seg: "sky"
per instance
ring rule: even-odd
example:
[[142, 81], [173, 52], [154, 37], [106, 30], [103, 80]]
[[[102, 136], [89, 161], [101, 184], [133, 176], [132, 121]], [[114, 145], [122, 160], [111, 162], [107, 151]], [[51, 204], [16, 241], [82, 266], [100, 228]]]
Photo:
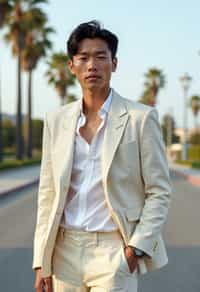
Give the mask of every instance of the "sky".
[[[66, 41], [70, 33], [79, 23], [95, 19], [100, 21], [105, 27], [115, 33], [119, 37], [118, 62], [118, 66], [117, 70], [112, 77], [111, 86], [123, 96], [132, 100], [137, 101], [140, 97], [144, 88], [144, 75], [151, 67], [155, 67], [163, 71], [166, 78], [166, 87], [159, 92], [157, 107], [159, 114], [160, 122], [165, 113], [171, 112], [175, 119], [177, 128], [183, 126], [183, 93], [180, 81], [180, 77], [186, 72], [192, 77], [192, 81], [189, 91], [189, 96], [196, 94], [200, 94], [200, 56], [198, 53], [200, 50], [200, 30], [199, 22], [200, 0], [176, 0], [162, 1], [154, 0], [150, 1], [142, 0], [138, 1], [132, 0], [121, 1], [113, 0], [103, 0], [99, 1], [95, 0], [73, 1], [56, 0], [50, 2], [43, 7], [49, 17], [49, 25], [55, 27], [56, 33], [51, 37], [55, 52], [65, 51], [66, 47]], [[2, 93], [2, 106], [3, 112], [14, 114], [16, 106], [16, 82], [17, 64], [12, 55], [10, 46], [5, 44], [2, 37], [3, 31], [0, 34], [0, 70]], [[46, 112], [56, 109], [60, 106], [60, 100], [58, 94], [52, 87], [48, 85], [47, 80], [44, 74], [47, 69], [46, 61], [41, 61], [33, 77], [33, 118], [43, 118]], [[22, 111], [26, 114], [27, 102], [26, 94], [27, 90], [27, 76], [23, 73], [23, 96]], [[193, 128], [193, 117], [190, 109], [188, 112], [188, 126]], [[76, 93], [78, 97], [81, 97], [81, 91], [78, 85], [72, 92]]]

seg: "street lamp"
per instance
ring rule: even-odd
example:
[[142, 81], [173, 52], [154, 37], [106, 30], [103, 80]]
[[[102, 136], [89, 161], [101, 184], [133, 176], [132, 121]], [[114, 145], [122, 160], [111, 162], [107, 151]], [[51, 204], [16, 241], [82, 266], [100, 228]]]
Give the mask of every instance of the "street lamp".
[[188, 125], [187, 116], [187, 111], [188, 101], [187, 103], [188, 92], [192, 79], [192, 77], [187, 73], [184, 74], [184, 75], [180, 77], [181, 84], [183, 89], [184, 104], [183, 117], [183, 133], [182, 150], [182, 160], [187, 160], [188, 156], [188, 155], [187, 146], [188, 148], [187, 141], [187, 123]]

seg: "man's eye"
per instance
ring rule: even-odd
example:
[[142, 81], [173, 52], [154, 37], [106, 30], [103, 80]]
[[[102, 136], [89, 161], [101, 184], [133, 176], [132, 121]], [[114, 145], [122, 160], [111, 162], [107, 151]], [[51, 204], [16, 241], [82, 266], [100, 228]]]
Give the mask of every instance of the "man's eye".
[[87, 59], [86, 57], [80, 57], [79, 60], [83, 60], [83, 61]]
[[99, 59], [106, 59], [106, 56], [98, 56]]

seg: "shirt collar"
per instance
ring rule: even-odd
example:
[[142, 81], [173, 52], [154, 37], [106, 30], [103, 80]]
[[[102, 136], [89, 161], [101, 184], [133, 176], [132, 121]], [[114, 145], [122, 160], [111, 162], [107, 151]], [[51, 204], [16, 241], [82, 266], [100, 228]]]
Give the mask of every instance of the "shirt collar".
[[[108, 96], [102, 105], [98, 112], [98, 113], [100, 116], [100, 117], [104, 118], [107, 113], [109, 112], [110, 106], [112, 99], [113, 92], [112, 91], [112, 87], [109, 92], [109, 95]], [[83, 98], [82, 98], [80, 106], [81, 110], [81, 116], [85, 116], [83, 112]]]

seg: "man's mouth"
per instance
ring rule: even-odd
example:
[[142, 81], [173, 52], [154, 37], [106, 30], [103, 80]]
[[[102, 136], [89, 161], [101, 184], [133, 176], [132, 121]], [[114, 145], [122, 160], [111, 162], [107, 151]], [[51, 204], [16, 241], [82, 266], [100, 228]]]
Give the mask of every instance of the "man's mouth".
[[89, 79], [90, 80], [94, 80], [102, 78], [98, 75], [90, 75], [86, 77], [87, 81]]

